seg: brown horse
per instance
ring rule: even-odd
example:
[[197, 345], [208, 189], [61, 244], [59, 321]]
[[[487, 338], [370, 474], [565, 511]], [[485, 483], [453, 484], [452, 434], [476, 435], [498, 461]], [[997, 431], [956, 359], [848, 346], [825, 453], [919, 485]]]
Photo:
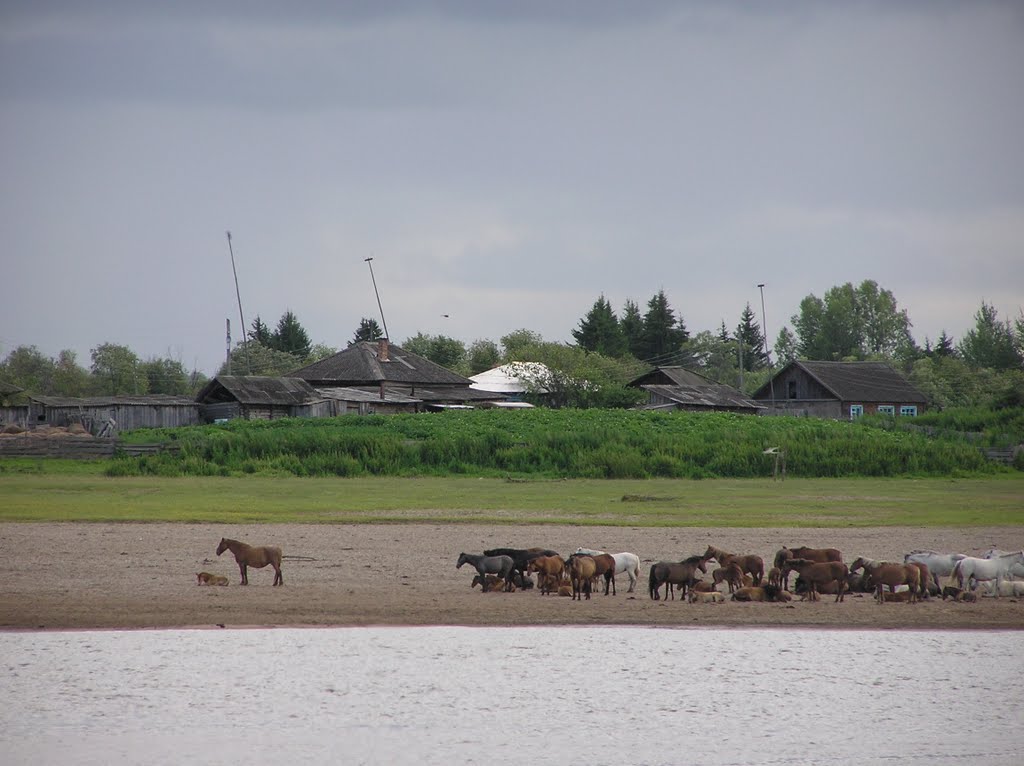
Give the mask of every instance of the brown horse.
[[674, 601], [675, 586], [679, 586], [681, 598], [686, 596], [687, 589], [693, 586], [697, 579], [696, 571], [707, 573], [705, 560], [700, 556], [691, 556], [680, 562], [671, 562], [663, 561], [652, 565], [649, 575], [649, 595], [652, 600], [657, 600], [661, 598], [659, 590], [661, 585], [665, 584], [665, 600], [668, 600], [670, 593]]
[[844, 563], [831, 561], [827, 562], [817, 562], [806, 559], [792, 558], [785, 561], [782, 570], [783, 579], [786, 580], [789, 572], [796, 571], [808, 585], [809, 600], [817, 600], [819, 590], [835, 582], [837, 591], [836, 602], [843, 601], [845, 593], [849, 569]]
[[565, 562], [558, 554], [551, 556], [539, 556], [530, 560], [527, 565], [527, 572], [537, 573], [540, 585], [540, 591], [542, 595], [546, 595], [557, 589], [565, 569]]
[[752, 577], [754, 586], [759, 586], [764, 575], [764, 563], [762, 557], [752, 554], [733, 554], [709, 545], [703, 557], [705, 562], [713, 558], [718, 561], [719, 565], [727, 569], [732, 562], [738, 564], [742, 573], [748, 573]]
[[568, 565], [569, 575], [572, 586], [572, 600], [582, 600], [584, 592], [587, 600], [591, 599], [592, 581], [597, 575], [597, 564], [593, 557], [584, 555], [572, 555], [569, 560]]
[[853, 564], [849, 570], [854, 571], [863, 568], [867, 571], [875, 588], [879, 604], [884, 604], [884, 599], [882, 595], [885, 586], [889, 586], [891, 593], [900, 585], [907, 585], [911, 593], [910, 602], [916, 602], [921, 585], [921, 571], [916, 565], [874, 561], [860, 556]]
[[[818, 562], [843, 562], [842, 553], [836, 548], [812, 548], [804, 546], [789, 548], [783, 546], [775, 555], [773, 565], [781, 571], [786, 560], [794, 558], [798, 558]], [[788, 572], [783, 576], [782, 587], [788, 589]]]
[[732, 561], [728, 565], [717, 568], [712, 571], [713, 582], [715, 586], [723, 582], [727, 583], [729, 593], [732, 594], [739, 588], [744, 587], [742, 570], [738, 562]]
[[617, 595], [615, 588], [615, 578], [616, 562], [613, 556], [606, 553], [590, 556], [594, 559], [596, 567], [596, 577], [603, 577], [605, 581], [605, 590], [604, 595], [608, 595], [610, 585], [613, 595]]
[[219, 557], [225, 550], [230, 550], [238, 564], [241, 576], [241, 585], [248, 585], [247, 567], [262, 568], [268, 565], [272, 566], [275, 571], [273, 586], [283, 585], [283, 576], [281, 572], [281, 564], [282, 554], [280, 548], [272, 546], [251, 546], [233, 539], [222, 538], [216, 552]]

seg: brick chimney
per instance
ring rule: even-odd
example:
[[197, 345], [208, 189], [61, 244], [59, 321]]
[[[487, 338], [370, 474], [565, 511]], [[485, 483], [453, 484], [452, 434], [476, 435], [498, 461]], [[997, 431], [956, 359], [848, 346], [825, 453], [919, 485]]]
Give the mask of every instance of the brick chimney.
[[389, 362], [389, 342], [387, 338], [378, 338], [378, 346], [377, 357], [380, 362]]

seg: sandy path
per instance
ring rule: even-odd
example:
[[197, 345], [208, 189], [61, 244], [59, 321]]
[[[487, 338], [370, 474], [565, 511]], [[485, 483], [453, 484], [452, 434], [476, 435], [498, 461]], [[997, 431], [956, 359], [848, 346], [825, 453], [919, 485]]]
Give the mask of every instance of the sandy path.
[[[582, 528], [565, 526], [401, 525], [346, 525], [24, 524], [0, 524], [0, 629], [123, 628], [227, 625], [455, 625], [618, 624], [682, 626], [808, 626], [910, 628], [1024, 628], [1024, 600], [987, 598], [973, 605], [932, 599], [929, 603], [876, 605], [869, 597], [848, 597], [845, 603], [748, 604], [734, 603], [698, 605], [650, 600], [645, 590], [650, 562], [702, 553], [709, 543], [730, 551], [756, 553], [769, 561], [782, 544], [838, 547], [849, 561], [859, 555], [896, 561], [916, 547], [977, 553], [993, 546], [1014, 550], [1024, 548], [1024, 527], [951, 529], [694, 529]], [[581, 545], [614, 551], [631, 550], [642, 557], [641, 582], [635, 594], [626, 593], [627, 579], [618, 579], [618, 596], [597, 596], [583, 604], [529, 590], [510, 594], [485, 594], [470, 588], [473, 571], [454, 568], [459, 552], [481, 552], [484, 548], [545, 546], [567, 553]], [[281, 546], [285, 554], [315, 559], [284, 562], [285, 587], [271, 588], [272, 569], [250, 570], [250, 587], [239, 587], [237, 568], [228, 553], [218, 559], [214, 552], [221, 536]], [[196, 587], [195, 572], [205, 571], [229, 576], [230, 587]]]

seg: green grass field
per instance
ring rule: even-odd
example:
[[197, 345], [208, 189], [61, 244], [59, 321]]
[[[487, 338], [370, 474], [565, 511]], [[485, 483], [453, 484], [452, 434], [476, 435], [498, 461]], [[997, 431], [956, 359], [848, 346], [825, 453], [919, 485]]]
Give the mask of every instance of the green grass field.
[[733, 527], [983, 526], [1024, 524], [1024, 476], [1015, 474], [963, 479], [822, 479], [610, 480], [513, 480], [482, 478], [305, 478], [252, 476], [235, 478], [161, 477], [107, 478], [95, 464], [69, 464], [61, 471], [51, 463], [44, 472], [33, 470], [31, 463], [8, 463], [0, 474], [0, 522], [46, 521], [236, 523], [403, 523], [409, 522], [608, 525], [648, 527], [670, 526]]

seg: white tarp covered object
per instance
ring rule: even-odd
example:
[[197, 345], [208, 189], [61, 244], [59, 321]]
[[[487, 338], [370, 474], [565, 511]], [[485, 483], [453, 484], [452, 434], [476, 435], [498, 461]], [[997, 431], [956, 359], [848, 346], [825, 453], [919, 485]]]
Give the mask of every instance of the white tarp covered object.
[[[519, 394], [527, 392], [529, 387], [523, 378], [532, 379], [541, 378], [548, 373], [548, 368], [543, 363], [529, 362], [515, 362], [496, 367], [471, 377], [471, 388], [483, 391], [508, 394]], [[533, 393], [546, 393], [546, 389], [533, 389]]]

